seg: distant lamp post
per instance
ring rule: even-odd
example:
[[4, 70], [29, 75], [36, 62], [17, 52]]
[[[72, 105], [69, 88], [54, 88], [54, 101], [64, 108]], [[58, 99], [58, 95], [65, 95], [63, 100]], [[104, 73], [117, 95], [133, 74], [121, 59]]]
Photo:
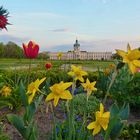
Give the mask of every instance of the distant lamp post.
[[8, 22], [8, 18], [9, 12], [1, 6], [0, 9], [0, 30], [5, 29], [7, 30], [7, 27], [6, 27], [9, 23]]

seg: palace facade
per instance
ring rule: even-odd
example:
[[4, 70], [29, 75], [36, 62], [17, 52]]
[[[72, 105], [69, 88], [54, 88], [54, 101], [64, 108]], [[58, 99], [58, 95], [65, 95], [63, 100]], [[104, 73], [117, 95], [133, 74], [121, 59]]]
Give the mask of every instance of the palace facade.
[[[78, 40], [76, 40], [76, 41], [73, 47], [74, 47], [74, 50], [66, 52], [62, 52], [62, 55], [61, 60], [111, 60], [112, 54], [112, 52], [93, 52], [81, 51], [80, 48], [80, 43], [79, 45]], [[59, 59], [58, 57], [58, 53], [60, 52], [49, 52], [48, 54], [50, 59], [53, 60], [57, 60]]]

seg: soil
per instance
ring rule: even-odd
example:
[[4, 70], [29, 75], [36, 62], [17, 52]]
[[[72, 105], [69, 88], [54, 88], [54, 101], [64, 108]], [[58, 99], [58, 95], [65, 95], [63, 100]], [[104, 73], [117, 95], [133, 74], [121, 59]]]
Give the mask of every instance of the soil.
[[[50, 110], [48, 112], [46, 109], [47, 107], [45, 103], [41, 103], [43, 104], [41, 105], [36, 113], [35, 118], [38, 125], [39, 137], [39, 139], [37, 140], [50, 140], [48, 139], [47, 138], [47, 134], [50, 133], [53, 127], [52, 116]], [[9, 135], [11, 140], [23, 140], [23, 139], [20, 135], [18, 131], [9, 123], [8, 122], [5, 118], [3, 122], [5, 125], [5, 127], [4, 132], [5, 132]], [[131, 113], [130, 113], [128, 121], [128, 123], [133, 123], [139, 121], [140, 121], [140, 112], [135, 113], [135, 112]], [[63, 120], [63, 115], [59, 110], [59, 108], [56, 108], [55, 113], [56, 111], [57, 117], [58, 119]], [[5, 108], [1, 110], [0, 111], [0, 116], [4, 115], [4, 113], [10, 111], [6, 108]], [[16, 114], [22, 115], [24, 111], [22, 108], [19, 113], [18, 111]], [[97, 140], [102, 140], [99, 135], [94, 139]]]

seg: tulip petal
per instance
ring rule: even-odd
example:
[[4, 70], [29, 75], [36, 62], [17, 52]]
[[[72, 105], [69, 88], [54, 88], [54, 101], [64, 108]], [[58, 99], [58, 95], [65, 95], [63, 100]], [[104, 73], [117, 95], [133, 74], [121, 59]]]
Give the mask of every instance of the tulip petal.
[[24, 53], [26, 57], [29, 57], [28, 48], [28, 46], [23, 43], [22, 45], [24, 50]]
[[39, 51], [39, 47], [36, 43], [33, 48], [32, 46], [33, 49], [32, 54], [33, 59], [34, 58], [37, 57]]
[[30, 47], [31, 49], [34, 44], [33, 41], [29, 41], [28, 45], [29, 49]]

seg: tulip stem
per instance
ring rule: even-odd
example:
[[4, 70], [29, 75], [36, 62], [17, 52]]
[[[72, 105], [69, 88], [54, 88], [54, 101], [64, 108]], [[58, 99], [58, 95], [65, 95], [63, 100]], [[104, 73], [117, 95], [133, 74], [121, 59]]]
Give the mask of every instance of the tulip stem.
[[29, 70], [28, 81], [28, 85], [30, 83], [31, 71], [31, 60], [30, 58], [29, 65]]

